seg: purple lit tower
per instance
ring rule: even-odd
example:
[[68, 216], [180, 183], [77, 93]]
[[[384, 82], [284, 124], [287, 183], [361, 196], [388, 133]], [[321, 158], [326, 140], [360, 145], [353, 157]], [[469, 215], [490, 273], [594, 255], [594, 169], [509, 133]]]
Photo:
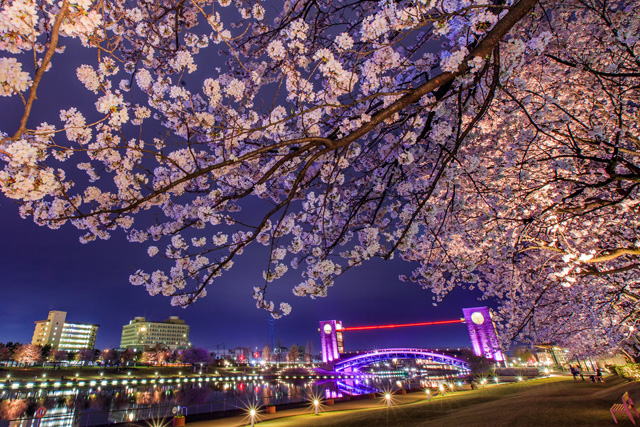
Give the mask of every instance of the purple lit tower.
[[472, 308], [463, 308], [464, 318], [468, 328], [474, 352], [478, 356], [480, 356], [497, 361], [503, 361], [504, 358], [499, 346], [495, 330], [488, 307], [476, 307]]
[[344, 348], [342, 326], [342, 321], [330, 320], [332, 321], [320, 321], [320, 329], [323, 363], [331, 362], [340, 358], [340, 354], [344, 352]]

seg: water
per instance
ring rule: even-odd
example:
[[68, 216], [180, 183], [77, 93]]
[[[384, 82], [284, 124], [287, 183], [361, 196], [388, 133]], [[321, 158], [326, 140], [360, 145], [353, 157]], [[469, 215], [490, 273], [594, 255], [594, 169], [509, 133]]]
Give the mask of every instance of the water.
[[[187, 415], [230, 411], [271, 404], [282, 404], [308, 401], [313, 398], [338, 398], [348, 395], [355, 395], [394, 390], [400, 388], [423, 388], [427, 386], [437, 387], [444, 379], [439, 376], [428, 380], [410, 379], [404, 374], [372, 377], [366, 379], [321, 377], [317, 379], [285, 377], [275, 380], [248, 379], [244, 381], [199, 381], [180, 384], [145, 384], [113, 386], [110, 382], [102, 386], [85, 388], [60, 384], [57, 388], [12, 390], [5, 388], [0, 396], [0, 427], [50, 427], [91, 426], [172, 417], [176, 407], [180, 407]], [[38, 407], [48, 408], [45, 416], [39, 423], [33, 416]]]

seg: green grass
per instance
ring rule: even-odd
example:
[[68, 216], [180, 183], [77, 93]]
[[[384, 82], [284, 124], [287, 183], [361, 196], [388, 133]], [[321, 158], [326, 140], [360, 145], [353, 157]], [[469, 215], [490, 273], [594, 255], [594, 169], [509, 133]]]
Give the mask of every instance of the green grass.
[[[592, 426], [615, 425], [609, 412], [611, 404], [621, 402], [621, 395], [627, 391], [640, 402], [640, 383], [630, 383], [617, 377], [610, 376], [605, 383], [593, 384], [588, 381], [574, 382], [571, 378], [559, 377], [539, 379], [518, 383], [494, 386], [484, 389], [447, 394], [446, 396], [404, 405], [371, 409], [337, 411], [318, 415], [307, 415], [269, 421], [260, 423], [265, 426], [294, 426], [298, 427], [313, 426], [369, 427], [382, 426], [488, 426], [493, 427], [510, 426]], [[632, 425], [628, 418], [620, 416], [618, 420], [620, 426]]]

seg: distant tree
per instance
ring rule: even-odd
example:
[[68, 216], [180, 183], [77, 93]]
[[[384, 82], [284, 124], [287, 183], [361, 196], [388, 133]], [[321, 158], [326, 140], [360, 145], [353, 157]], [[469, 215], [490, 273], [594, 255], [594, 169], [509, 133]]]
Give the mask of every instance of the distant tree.
[[43, 346], [42, 347], [42, 359], [44, 360], [48, 360], [50, 355], [51, 355], [52, 348], [51, 344], [47, 344]]
[[475, 355], [472, 351], [468, 349], [464, 349], [461, 353], [463, 359], [467, 360], [472, 375], [477, 376], [487, 375], [493, 372], [495, 366], [495, 362], [491, 360], [484, 357]]
[[57, 349], [52, 351], [50, 355], [50, 359], [57, 362], [62, 361], [69, 360], [69, 355], [67, 351]]
[[298, 346], [299, 345], [295, 344], [290, 347], [289, 352], [287, 356], [287, 360], [290, 362], [297, 362], [300, 356]]
[[144, 363], [154, 365], [161, 365], [167, 362], [171, 355], [170, 350], [158, 344], [144, 351], [141, 358], [141, 362]]
[[85, 349], [79, 351], [76, 356], [76, 360], [82, 363], [83, 365], [86, 364], [93, 362], [97, 359], [96, 354], [96, 350], [90, 349]]
[[119, 361], [119, 357], [118, 353], [116, 349], [106, 349], [100, 352], [100, 359], [104, 365], [111, 365], [115, 364]]
[[209, 352], [203, 348], [193, 347], [187, 350], [183, 350], [180, 356], [180, 361], [183, 363], [190, 364], [194, 365], [202, 363], [209, 363], [210, 359]]
[[262, 354], [262, 360], [266, 362], [270, 362], [272, 358], [272, 354], [271, 349], [268, 344], [263, 347]]
[[121, 353], [120, 357], [120, 361], [125, 365], [129, 365], [137, 359], [137, 355], [135, 351], [132, 349], [126, 349]]
[[307, 363], [311, 363], [313, 359], [314, 348], [313, 344], [311, 340], [308, 340], [305, 347], [305, 360]]
[[172, 363], [185, 363], [181, 361], [182, 354], [184, 350], [182, 349], [176, 349], [170, 354], [167, 360], [167, 362]]
[[534, 359], [533, 353], [532, 353], [531, 349], [530, 349], [526, 347], [517, 347], [512, 351], [513, 357], [519, 358], [520, 363], [527, 363], [529, 360]]
[[8, 361], [12, 360], [13, 350], [13, 348], [9, 347], [8, 346], [4, 344], [0, 344], [0, 361]]
[[42, 357], [42, 348], [31, 344], [26, 344], [21, 346], [14, 352], [13, 357], [16, 362], [24, 364], [32, 364], [36, 363], [40, 361]]

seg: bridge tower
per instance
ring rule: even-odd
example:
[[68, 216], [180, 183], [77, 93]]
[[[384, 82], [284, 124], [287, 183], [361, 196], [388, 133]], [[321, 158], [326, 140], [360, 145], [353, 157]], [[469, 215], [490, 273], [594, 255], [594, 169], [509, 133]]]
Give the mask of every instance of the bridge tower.
[[504, 358], [499, 345], [494, 325], [488, 307], [463, 308], [464, 319], [467, 325], [474, 352], [478, 356], [480, 356], [497, 361], [503, 361]]
[[340, 358], [340, 354], [344, 352], [344, 346], [342, 326], [342, 321], [332, 320], [328, 321], [320, 321], [320, 328], [322, 353], [323, 363], [331, 362]]

